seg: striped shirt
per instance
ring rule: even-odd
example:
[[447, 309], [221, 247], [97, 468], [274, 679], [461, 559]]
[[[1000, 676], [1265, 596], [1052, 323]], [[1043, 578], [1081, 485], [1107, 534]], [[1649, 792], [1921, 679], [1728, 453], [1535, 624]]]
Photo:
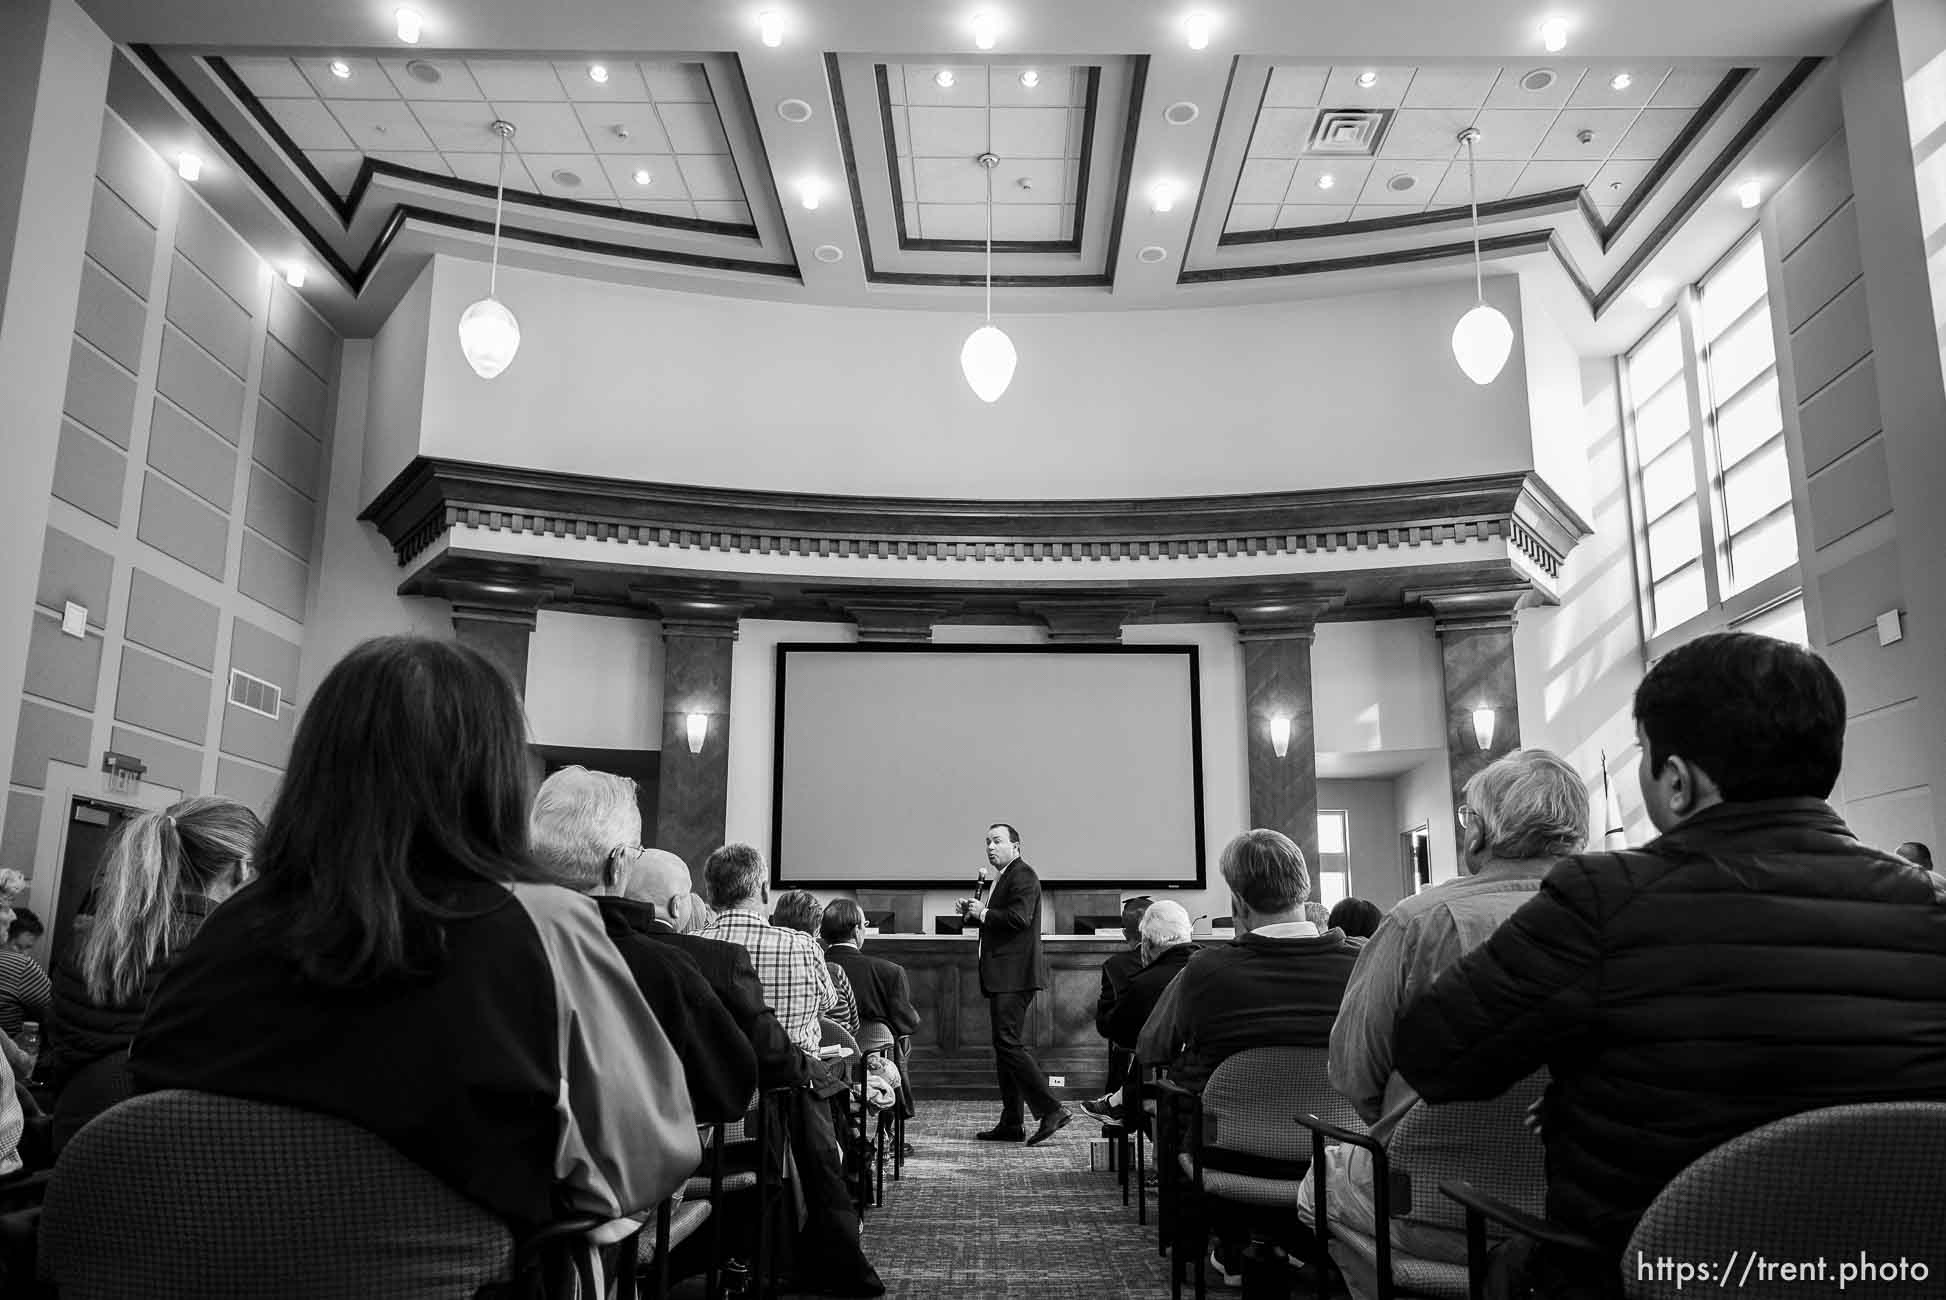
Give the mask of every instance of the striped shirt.
[[815, 1054], [823, 1041], [819, 1018], [838, 1009], [838, 997], [818, 942], [805, 932], [773, 926], [756, 911], [737, 907], [720, 913], [713, 924], [700, 932], [702, 937], [739, 944], [749, 952], [769, 1005], [791, 1039], [803, 1051]]
[[31, 956], [14, 949], [0, 950], [0, 1031], [18, 1037], [26, 1020], [33, 1020], [45, 1025], [51, 994], [50, 980], [47, 974]]

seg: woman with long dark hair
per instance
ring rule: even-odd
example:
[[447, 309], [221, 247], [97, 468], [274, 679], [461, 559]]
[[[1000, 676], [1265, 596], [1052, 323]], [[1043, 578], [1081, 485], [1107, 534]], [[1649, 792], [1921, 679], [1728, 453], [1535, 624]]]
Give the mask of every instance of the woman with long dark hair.
[[177, 955], [187, 946], [216, 907], [240, 885], [263, 824], [249, 807], [221, 797], [196, 797], [136, 817], [121, 826], [95, 878], [92, 911], [79, 917], [53, 979], [49, 1041], [39, 1074], [57, 1092], [52, 1139], [56, 1152], [92, 1117], [128, 1096], [127, 1055], [146, 1008]]
[[360, 644], [319, 685], [296, 732], [289, 767], [255, 861], [258, 878], [213, 916], [159, 990], [130, 1058], [137, 1091], [183, 1087], [241, 1096], [332, 1114], [375, 1133], [522, 1232], [569, 1214], [633, 1215], [668, 1197], [700, 1160], [682, 1067], [588, 899], [544, 880], [528, 853], [529, 784], [524, 717], [510, 681], [482, 655], [458, 643], [392, 636]]

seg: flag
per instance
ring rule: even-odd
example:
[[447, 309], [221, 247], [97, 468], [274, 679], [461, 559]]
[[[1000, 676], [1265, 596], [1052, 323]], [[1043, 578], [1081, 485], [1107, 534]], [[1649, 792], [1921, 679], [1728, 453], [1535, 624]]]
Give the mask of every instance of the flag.
[[1626, 836], [1623, 824], [1623, 819], [1610, 782], [1605, 748], [1600, 753], [1603, 793], [1602, 817], [1604, 821], [1603, 848], [1612, 850], [1626, 847]]

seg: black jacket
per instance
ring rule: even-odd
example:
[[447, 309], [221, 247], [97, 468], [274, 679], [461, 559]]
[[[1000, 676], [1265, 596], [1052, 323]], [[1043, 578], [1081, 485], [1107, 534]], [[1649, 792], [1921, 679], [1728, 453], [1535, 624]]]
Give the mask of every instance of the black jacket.
[[1647, 1204], [1685, 1165], [1731, 1138], [1792, 1113], [1837, 1104], [1900, 1099], [1946, 1099], [1946, 886], [1926, 871], [1860, 844], [1823, 800], [1799, 799], [1725, 804], [1707, 809], [1637, 852], [1584, 854], [1556, 864], [1533, 899], [1408, 1007], [1396, 1032], [1396, 1069], [1430, 1102], [1493, 1097], [1544, 1064], [1552, 1075], [1543, 1110], [1550, 1216], [1603, 1242], [1618, 1255]]
[[832, 945], [825, 953], [828, 962], [842, 969], [851, 984], [861, 1021], [877, 1021], [886, 1025], [894, 1036], [914, 1034], [921, 1021], [911, 999], [906, 970], [896, 962], [864, 953], [858, 946]]
[[1141, 1030], [1163, 993], [1199, 948], [1195, 943], [1182, 943], [1166, 949], [1129, 979], [1116, 996], [1106, 1015], [1106, 1035], [1113, 1044], [1133, 1050]]
[[1047, 976], [1041, 941], [1041, 886], [1036, 874], [1023, 858], [1018, 858], [1002, 872], [986, 902], [985, 918], [980, 924], [979, 974], [982, 991], [988, 994], [1032, 990], [1047, 986]]
[[154, 995], [182, 950], [188, 945], [217, 904], [202, 895], [182, 895], [173, 902], [170, 934], [161, 957], [147, 970], [138, 996], [123, 1004], [99, 1003], [88, 990], [78, 959], [95, 919], [91, 914], [77, 918], [68, 946], [53, 974], [47, 1045], [38, 1070], [40, 1078], [57, 1091], [82, 1071], [109, 1056], [126, 1055]]
[[1133, 976], [1144, 967], [1139, 946], [1113, 954], [1104, 960], [1101, 972], [1101, 985], [1097, 1003], [1095, 1023], [1098, 1033], [1104, 1038], [1112, 1039], [1109, 1028], [1109, 1017], [1122, 989]]

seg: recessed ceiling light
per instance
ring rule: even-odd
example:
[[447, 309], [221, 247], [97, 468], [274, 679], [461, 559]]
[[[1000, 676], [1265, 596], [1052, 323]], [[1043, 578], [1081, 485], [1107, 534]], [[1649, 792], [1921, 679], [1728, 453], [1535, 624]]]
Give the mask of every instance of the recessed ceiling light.
[[423, 59], [413, 59], [406, 64], [406, 70], [409, 76], [424, 84], [440, 84], [443, 80], [443, 74], [435, 64]]
[[1743, 182], [1737, 187], [1736, 194], [1741, 207], [1748, 209], [1756, 208], [1761, 204], [1763, 196], [1761, 183], [1754, 180]]
[[1615, 91], [1624, 91], [1630, 88], [1633, 82], [1632, 74], [1624, 71], [1614, 75], [1609, 82], [1610, 88]]
[[1375, 86], [1378, 81], [1378, 73], [1368, 70], [1358, 75], [1355, 82], [1360, 88], [1369, 89]]
[[341, 59], [334, 59], [329, 64], [329, 71], [336, 79], [348, 79], [352, 74], [349, 64]]
[[1173, 182], [1163, 181], [1152, 186], [1150, 193], [1153, 211], [1160, 213], [1170, 212], [1173, 208], [1176, 196], [1176, 188]]
[[982, 50], [992, 50], [996, 44], [999, 28], [998, 17], [990, 11], [982, 10], [973, 15], [972, 29], [976, 46]]
[[588, 69], [588, 76], [595, 84], [603, 85], [609, 81], [609, 71], [604, 64], [595, 63], [590, 65]]
[[646, 187], [652, 183], [652, 174], [647, 168], [639, 168], [634, 170], [632, 178], [636, 185]]
[[1400, 173], [1392, 176], [1386, 181], [1387, 189], [1393, 192], [1402, 193], [1412, 190], [1416, 187], [1417, 179], [1414, 175], [1407, 173]]
[[1164, 247], [1157, 245], [1149, 245], [1141, 249], [1137, 255], [1139, 261], [1149, 264], [1159, 263], [1167, 256], [1167, 251]]
[[1530, 92], [1544, 91], [1554, 85], [1558, 76], [1552, 69], [1541, 68], [1531, 70], [1523, 75], [1519, 81], [1521, 87]]
[[942, 69], [935, 73], [933, 80], [940, 89], [951, 89], [955, 83], [955, 76], [951, 69]]
[[841, 260], [844, 255], [843, 249], [838, 246], [830, 244], [825, 244], [817, 247], [814, 251], [814, 257], [821, 262], [834, 263]]
[[582, 178], [577, 172], [564, 168], [553, 170], [551, 177], [556, 184], [564, 188], [578, 188], [582, 183]]
[[777, 111], [781, 119], [794, 124], [808, 121], [813, 115], [812, 107], [807, 101], [795, 98], [788, 98], [778, 102]]
[[1179, 101], [1168, 106], [1164, 113], [1165, 122], [1177, 126], [1186, 125], [1194, 121], [1199, 115], [1199, 107], [1191, 101]]
[[1567, 43], [1568, 29], [1566, 22], [1559, 18], [1550, 18], [1541, 23], [1540, 34], [1544, 48], [1551, 53], [1561, 52]]
[[415, 9], [401, 8], [395, 12], [398, 39], [407, 44], [417, 44], [421, 39], [423, 24], [422, 16]]
[[1652, 279], [1645, 281], [1636, 288], [1635, 295], [1642, 305], [1652, 308], [1659, 307], [1666, 301], [1669, 291], [1666, 281]]
[[820, 182], [814, 179], [807, 179], [800, 182], [798, 187], [802, 206], [807, 210], [816, 210], [820, 202], [823, 188]]
[[179, 155], [177, 162], [177, 170], [182, 179], [189, 182], [195, 182], [200, 178], [202, 167], [202, 161], [199, 156], [191, 152], [184, 152]]
[[306, 273], [303, 265], [293, 264], [285, 269], [284, 278], [289, 286], [293, 288], [302, 288], [306, 279]]
[[781, 13], [774, 10], [766, 10], [759, 13], [758, 18], [760, 38], [764, 46], [774, 48], [780, 46], [783, 39], [783, 22]]
[[1207, 12], [1195, 11], [1187, 15], [1183, 21], [1183, 30], [1188, 47], [1192, 50], [1202, 50], [1208, 47], [1214, 20]]
[[1033, 69], [1027, 69], [1020, 74], [1019, 79], [1021, 85], [1026, 88], [1033, 89], [1039, 85], [1040, 79], [1038, 72]]
[[1327, 172], [1318, 177], [1316, 183], [1316, 187], [1321, 190], [1331, 190], [1335, 185], [1335, 178], [1333, 174]]

